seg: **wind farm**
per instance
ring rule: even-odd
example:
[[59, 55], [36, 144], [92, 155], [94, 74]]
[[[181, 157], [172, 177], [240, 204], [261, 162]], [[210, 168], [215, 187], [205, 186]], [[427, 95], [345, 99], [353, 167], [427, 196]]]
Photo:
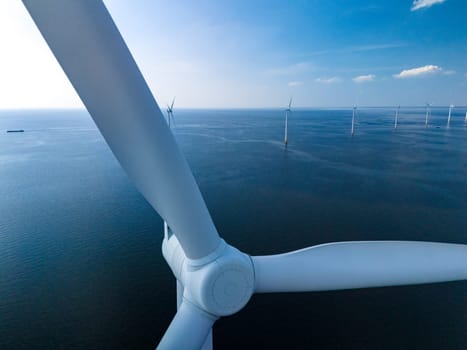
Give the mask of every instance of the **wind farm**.
[[[162, 245], [163, 255], [181, 289], [178, 310], [159, 344], [157, 349], [212, 349], [212, 327], [219, 318], [236, 313], [245, 307], [253, 293], [316, 291], [391, 286], [461, 280], [467, 279], [467, 245], [408, 241], [359, 241], [326, 244], [278, 255], [250, 256], [238, 250], [220, 238], [197, 186], [167, 127], [161, 123], [163, 118], [124, 42], [103, 4], [59, 4], [61, 19], [44, 10], [40, 4], [27, 1], [25, 5], [45, 39], [87, 107], [117, 158], [136, 186], [167, 223], [173, 234], [165, 235]], [[109, 105], [87, 98], [98, 92], [100, 82], [114, 80], [120, 83], [106, 89], [118, 100], [125, 98], [127, 88], [141, 93], [128, 100], [125, 107], [114, 118], [125, 121], [132, 112], [136, 128], [128, 129], [108, 121]], [[92, 51], [105, 58], [103, 62], [114, 69], [100, 71], [104, 75], [96, 78], [90, 62], [73, 60], [74, 53], [88, 49], [92, 42]], [[141, 141], [129, 148], [119, 146], [136, 137]], [[287, 144], [287, 119], [292, 100], [286, 112], [285, 139]], [[147, 170], [153, 173], [153, 181], [147, 182]], [[147, 138], [143, 132], [152, 131], [155, 137]], [[355, 106], [352, 117], [352, 136], [354, 132]], [[74, 26], [67, 25], [72, 15]], [[135, 115], [141, 105], [146, 107]], [[322, 266], [334, 266], [323, 271]], [[429, 122], [427, 109], [426, 126]], [[170, 155], [162, 157], [161, 152]]]
[[[404, 13], [415, 34], [434, 36], [416, 23], [449, 17], [453, 25], [460, 23], [455, 15], [441, 15], [455, 5], [414, 1], [412, 8], [393, 7], [396, 22], [364, 28], [381, 42], [362, 42], [361, 29], [334, 21], [343, 11], [331, 12], [328, 4], [315, 4], [312, 12], [306, 3], [269, 4], [263, 9], [251, 2], [251, 11], [238, 11], [246, 3], [190, 5], [62, 0], [23, 0], [24, 6], [17, 17], [9, 8], [9, 17], [28, 19], [21, 31], [0, 12], [0, 34], [9, 22], [13, 45], [4, 40], [8, 71], [23, 71], [12, 84], [7, 71], [3, 71], [0, 119], [0, 349], [61, 348], [256, 349], [316, 348], [321, 349], [461, 349], [465, 342], [465, 291], [467, 280], [466, 202], [465, 179], [467, 107], [463, 105], [461, 60], [443, 60], [432, 47], [425, 57], [413, 55], [413, 42], [399, 16]], [[346, 4], [348, 22], [371, 23], [367, 12]], [[278, 13], [295, 19], [286, 26], [272, 21]], [[18, 40], [27, 28], [34, 30], [29, 40]], [[174, 120], [174, 91], [177, 95], [177, 126]], [[180, 25], [173, 26], [173, 13], [180, 14]], [[11, 93], [20, 85], [23, 92], [18, 99]], [[320, 35], [314, 35], [309, 25], [311, 18]], [[16, 100], [21, 108], [4, 108]], [[402, 37], [386, 28], [400, 28]], [[371, 19], [379, 11], [371, 6]]]

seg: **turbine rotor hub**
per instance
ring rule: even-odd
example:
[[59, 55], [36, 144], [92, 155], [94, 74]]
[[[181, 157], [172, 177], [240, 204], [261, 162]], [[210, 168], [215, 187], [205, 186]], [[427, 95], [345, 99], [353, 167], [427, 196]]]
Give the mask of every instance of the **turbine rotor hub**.
[[226, 316], [237, 312], [245, 306], [253, 294], [254, 286], [254, 276], [253, 265], [249, 256], [222, 241], [219, 256], [214, 260], [206, 264], [199, 266], [198, 261], [186, 259], [183, 267], [182, 276], [182, 282], [185, 288], [184, 297], [210, 313], [219, 316]]
[[163, 254], [175, 276], [184, 285], [184, 298], [209, 313], [218, 316], [226, 316], [236, 313], [244, 307], [252, 296], [254, 289], [254, 275], [253, 264], [249, 256], [222, 241], [218, 248], [211, 254], [201, 259], [193, 260], [186, 258], [175, 236], [163, 240]]

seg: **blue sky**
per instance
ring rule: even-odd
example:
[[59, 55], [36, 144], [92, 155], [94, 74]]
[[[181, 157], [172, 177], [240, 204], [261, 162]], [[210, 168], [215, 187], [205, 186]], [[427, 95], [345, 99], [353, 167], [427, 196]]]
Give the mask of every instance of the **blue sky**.
[[[304, 107], [367, 105], [423, 105], [426, 101], [439, 105], [467, 105], [467, 2], [463, 0], [320, 1], [240, 0], [233, 1], [221, 0], [176, 1], [172, 0], [104, 0], [129, 46], [160, 105], [164, 105], [176, 96], [176, 107], [224, 108], [231, 107], [284, 107], [292, 95], [295, 106]], [[0, 59], [0, 108], [27, 108], [80, 107], [81, 103], [55, 61], [22, 4], [16, 0], [2, 0], [0, 4], [0, 43], [3, 47]]]

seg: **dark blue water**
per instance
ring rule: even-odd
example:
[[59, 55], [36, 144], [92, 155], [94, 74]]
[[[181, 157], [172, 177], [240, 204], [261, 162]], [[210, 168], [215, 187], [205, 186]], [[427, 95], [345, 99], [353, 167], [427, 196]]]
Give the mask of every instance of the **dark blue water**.
[[[401, 110], [398, 131], [393, 130], [394, 111], [389, 109], [366, 109], [358, 112], [355, 137], [350, 137], [351, 110], [297, 110], [290, 116], [288, 149], [282, 145], [284, 113], [278, 110], [176, 110], [175, 116], [177, 128], [173, 130], [201, 188], [218, 230], [226, 241], [251, 254], [273, 254], [326, 242], [346, 240], [426, 240], [467, 244], [467, 128], [463, 119], [466, 110], [455, 109], [450, 128], [446, 128], [447, 112], [447, 108], [434, 110], [427, 130], [423, 108]], [[162, 221], [136, 191], [117, 163], [85, 111], [0, 111], [0, 349], [152, 349], [163, 334], [175, 311], [175, 282], [161, 254]], [[467, 281], [440, 284], [330, 292], [258, 295], [238, 314], [218, 321], [213, 331], [216, 349], [263, 348], [314, 349], [467, 349]], [[5, 129], [25, 129], [24, 133], [6, 134]]]

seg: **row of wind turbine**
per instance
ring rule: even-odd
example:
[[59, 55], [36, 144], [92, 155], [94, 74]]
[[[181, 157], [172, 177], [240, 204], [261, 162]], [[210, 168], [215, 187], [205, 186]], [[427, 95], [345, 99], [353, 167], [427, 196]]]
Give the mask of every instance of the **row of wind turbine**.
[[176, 142], [159, 107], [116, 26], [102, 1], [50, 0], [22, 0], [28, 11], [114, 154], [135, 185], [171, 229], [162, 240], [163, 255], [176, 278], [179, 293], [176, 313], [158, 346], [162, 350], [212, 348], [212, 327], [219, 318], [237, 313], [247, 304], [254, 293], [297, 292], [323, 291], [429, 283], [467, 279], [467, 245], [442, 243], [403, 241], [361, 241], [329, 243], [278, 255], [251, 256], [226, 243], [219, 235], [191, 171]]
[[[292, 99], [290, 99], [289, 105], [285, 110], [286, 114], [285, 115], [285, 137], [284, 142], [286, 146], [288, 143], [288, 117], [291, 110], [291, 105]], [[352, 110], [351, 131], [351, 136], [354, 136], [355, 132], [355, 122], [356, 116], [357, 106], [354, 106]], [[425, 128], [427, 128], [429, 124], [429, 117], [431, 114], [431, 104], [427, 103], [426, 106], [425, 124]], [[394, 129], [397, 129], [398, 125], [398, 118], [401, 105], [398, 105], [396, 109], [394, 123]], [[448, 117], [447, 124], [448, 128], [450, 126], [452, 111], [455, 105], [451, 104], [449, 107]], [[466, 111], [465, 122], [467, 124], [467, 113]]]
[[[429, 122], [429, 117], [431, 113], [431, 104], [427, 103], [426, 105], [425, 126], [427, 129]], [[448, 117], [447, 122], [447, 127], [450, 127], [452, 111], [455, 106], [452, 103], [449, 107]], [[398, 125], [398, 117], [400, 109], [400, 105], [398, 105], [396, 109], [395, 116], [394, 125], [394, 129], [397, 129]], [[352, 135], [353, 133], [353, 121], [354, 117], [353, 116], [352, 123]], [[466, 113], [465, 121], [467, 124], [467, 111]]]
[[[427, 103], [426, 105], [425, 126], [427, 129], [429, 122], [429, 117], [431, 114], [431, 104]], [[353, 137], [355, 129], [354, 127], [355, 125], [355, 120], [356, 108], [354, 105], [352, 116], [351, 134]], [[398, 125], [398, 118], [401, 105], [398, 105], [396, 109], [394, 121], [394, 129], [397, 129]], [[447, 124], [448, 128], [450, 126], [452, 111], [454, 107], [455, 106], [451, 104], [449, 107], [448, 117]], [[467, 124], [467, 111], [466, 113], [465, 121]]]

